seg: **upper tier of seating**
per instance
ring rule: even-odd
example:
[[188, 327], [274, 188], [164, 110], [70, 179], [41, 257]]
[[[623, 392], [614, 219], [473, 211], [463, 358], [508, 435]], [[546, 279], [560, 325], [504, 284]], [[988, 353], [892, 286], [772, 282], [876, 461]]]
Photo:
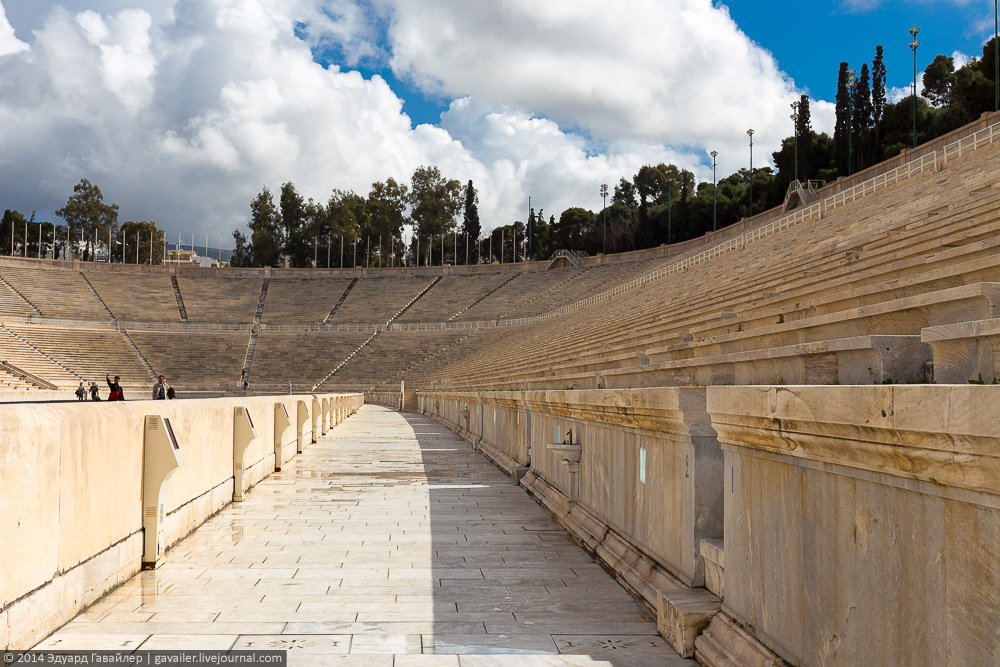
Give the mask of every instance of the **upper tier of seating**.
[[423, 291], [431, 286], [435, 279], [421, 276], [408, 276], [380, 275], [376, 272], [376, 276], [360, 278], [327, 322], [334, 324], [372, 324], [388, 322], [394, 318]]
[[241, 277], [230, 277], [198, 275], [197, 277], [183, 275], [176, 278], [184, 302], [189, 322], [196, 323], [242, 324], [252, 323], [255, 318], [263, 284], [261, 279]]
[[592, 306], [530, 326], [482, 331], [454, 347], [446, 360], [438, 359], [405, 375], [409, 386], [448, 386], [473, 388], [634, 386], [737, 383], [872, 383], [927, 380], [931, 351], [920, 339], [923, 328], [1000, 316], [1000, 254], [1000, 188], [997, 177], [1000, 146], [994, 145], [854, 204], [830, 212], [820, 220], [799, 225], [698, 266]]
[[326, 276], [313, 278], [296, 276], [292, 278], [273, 278], [269, 281], [262, 321], [269, 325], [319, 324], [325, 321], [353, 281], [349, 278], [334, 277]]
[[152, 273], [139, 277], [127, 274], [113, 273], [106, 270], [91, 270], [83, 272], [92, 286], [116, 319], [135, 322], [180, 322], [181, 317], [170, 276], [160, 273]]

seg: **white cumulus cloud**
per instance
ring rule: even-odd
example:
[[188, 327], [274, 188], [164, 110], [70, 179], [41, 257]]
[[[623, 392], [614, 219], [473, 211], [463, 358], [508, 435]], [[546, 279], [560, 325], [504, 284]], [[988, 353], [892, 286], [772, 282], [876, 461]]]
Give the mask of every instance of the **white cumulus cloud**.
[[[325, 201], [333, 187], [367, 193], [370, 183], [390, 177], [405, 182], [418, 165], [438, 165], [445, 176], [476, 183], [485, 229], [526, 217], [527, 197], [550, 216], [572, 205], [599, 209], [598, 185], [631, 177], [643, 163], [672, 162], [710, 180], [709, 150], [719, 150], [720, 177], [747, 164], [746, 128], [754, 127], [755, 165], [763, 164], [791, 128], [789, 103], [799, 94], [768, 53], [743, 35], [724, 10], [702, 0], [629, 0], [613, 11], [598, 1], [473, 3], [406, 0], [41, 0], [18, 9], [16, 20], [0, 15], [0, 206], [52, 216], [83, 176], [101, 185], [106, 199], [121, 204], [122, 219], [155, 219], [175, 239], [177, 233], [231, 237], [232, 230], [245, 225], [250, 200], [265, 184], [274, 189], [292, 180], [303, 195]], [[384, 78], [351, 69], [366, 63], [384, 64], [426, 93], [450, 101], [439, 124], [414, 124], [403, 110], [403, 101]], [[818, 131], [832, 125], [832, 107], [814, 101], [813, 122]], [[339, 54], [336, 65], [322, 66], [313, 54], [326, 49]]]
[[702, 0], [632, 0], [611, 6], [597, 0], [540, 3], [535, 0], [511, 0], [501, 3], [469, 3], [462, 0], [395, 0], [389, 32], [393, 49], [392, 66], [399, 75], [408, 77], [423, 89], [450, 98], [472, 96], [489, 103], [517, 105], [536, 115], [554, 119], [566, 128], [581, 128], [596, 140], [641, 139], [665, 145], [697, 147], [732, 154], [751, 125], [761, 139], [776, 145], [789, 132], [788, 106], [799, 94], [770, 55], [743, 34], [725, 10]]
[[0, 4], [0, 57], [29, 50], [28, 44], [18, 39], [13, 28], [7, 18], [5, 10], [2, 4]]

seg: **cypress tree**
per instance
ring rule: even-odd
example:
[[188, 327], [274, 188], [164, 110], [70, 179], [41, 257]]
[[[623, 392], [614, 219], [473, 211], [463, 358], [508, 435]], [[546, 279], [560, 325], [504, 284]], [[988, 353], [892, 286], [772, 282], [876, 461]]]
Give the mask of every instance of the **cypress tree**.
[[798, 117], [796, 121], [796, 130], [799, 137], [802, 138], [810, 135], [812, 131], [811, 120], [811, 115], [808, 95], [802, 94], [800, 97], [799, 106], [797, 110]]
[[871, 74], [872, 78], [872, 89], [871, 93], [872, 107], [872, 119], [874, 131], [874, 152], [872, 156], [873, 162], [878, 162], [881, 156], [881, 128], [886, 102], [886, 71], [883, 59], [883, 46], [879, 44], [876, 48], [876, 55], [873, 61]]
[[481, 229], [477, 205], [477, 194], [472, 181], [470, 179], [465, 189], [465, 199], [462, 230], [463, 236], [468, 239], [469, 247], [468, 252], [469, 258], [469, 262], [473, 264], [478, 264], [479, 260], [478, 253], [478, 245], [476, 241], [481, 233]]
[[861, 69], [861, 74], [854, 87], [852, 100], [853, 108], [851, 120], [854, 140], [853, 147], [854, 171], [859, 171], [872, 164], [871, 159], [870, 139], [872, 128], [872, 105], [868, 64], [864, 63]]
[[841, 61], [839, 71], [836, 97], [834, 141], [834, 163], [839, 175], [846, 175], [848, 171], [848, 134], [850, 130], [849, 125], [849, 107], [851, 103], [847, 86], [848, 80], [848, 63]]
[[804, 182], [814, 175], [816, 170], [812, 131], [809, 98], [806, 94], [801, 94], [797, 111], [796, 130], [798, 140], [798, 155], [800, 179]]

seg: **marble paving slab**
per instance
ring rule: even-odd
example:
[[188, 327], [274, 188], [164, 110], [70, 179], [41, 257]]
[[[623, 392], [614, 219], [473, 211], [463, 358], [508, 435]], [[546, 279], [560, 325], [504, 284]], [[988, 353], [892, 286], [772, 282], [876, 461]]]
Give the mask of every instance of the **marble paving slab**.
[[431, 420], [377, 406], [367, 406], [249, 491], [244, 502], [229, 505], [168, 551], [160, 569], [140, 573], [39, 644], [38, 648], [123, 649], [285, 649], [292, 667], [574, 667], [578, 665], [626, 667], [694, 665], [678, 657], [657, 634], [654, 620], [581, 549], [535, 501], [465, 442]]

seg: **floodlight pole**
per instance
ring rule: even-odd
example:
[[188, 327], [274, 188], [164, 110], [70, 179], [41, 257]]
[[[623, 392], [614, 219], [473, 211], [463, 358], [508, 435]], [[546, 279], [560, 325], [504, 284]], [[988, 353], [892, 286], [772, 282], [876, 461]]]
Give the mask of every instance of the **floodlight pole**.
[[672, 188], [673, 182], [672, 177], [668, 182], [668, 246], [672, 241]]
[[749, 192], [750, 198], [749, 207], [750, 217], [753, 217], [753, 203], [752, 192], [753, 178], [752, 155], [752, 151], [753, 143], [752, 139], [754, 132], [752, 128], [747, 131], [747, 135], [749, 136], [750, 161], [749, 184]]
[[607, 238], [606, 229], [606, 199], [608, 192], [608, 188], [607, 184], [602, 184], [600, 188], [600, 195], [602, 196], [603, 204], [603, 225], [604, 235], [603, 250], [603, 254], [606, 254], [606, 236]]
[[920, 43], [916, 38], [920, 30], [918, 26], [914, 26], [908, 31], [913, 39], [909, 45], [913, 53], [913, 94], [912, 103], [913, 125], [913, 147], [917, 147], [916, 108], [917, 93], [916, 80], [917, 73], [916, 60], [916, 53]]
[[793, 121], [794, 137], [794, 180], [799, 181], [798, 170], [798, 125], [797, 123], [799, 102], [794, 102], [790, 104], [793, 111], [790, 117]]
[[853, 169], [852, 138], [853, 134], [853, 95], [856, 82], [855, 79], [856, 70], [852, 68], [848, 70], [847, 88], [848, 96], [848, 146], [848, 176], [852, 175]]
[[718, 152], [713, 150], [710, 154], [713, 159], [713, 226], [712, 228], [713, 232], [717, 230], [717, 193], [716, 160]]

